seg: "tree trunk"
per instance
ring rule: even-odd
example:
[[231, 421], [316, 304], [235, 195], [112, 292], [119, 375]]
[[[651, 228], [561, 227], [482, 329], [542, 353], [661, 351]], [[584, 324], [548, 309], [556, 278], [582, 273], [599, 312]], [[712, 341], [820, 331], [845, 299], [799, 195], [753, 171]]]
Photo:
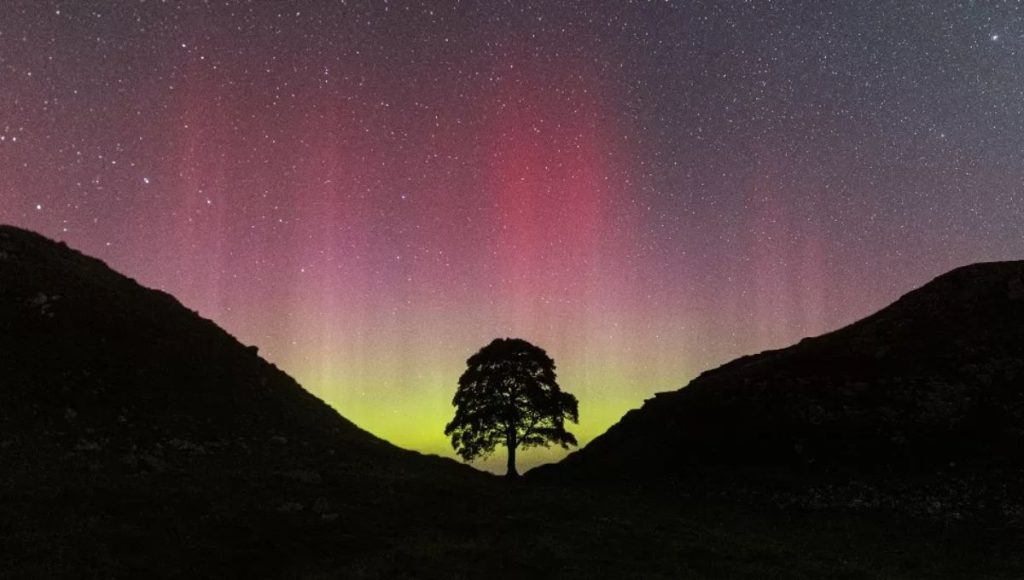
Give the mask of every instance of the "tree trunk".
[[506, 438], [507, 454], [507, 466], [506, 477], [514, 479], [518, 477], [518, 475], [515, 464], [517, 442], [515, 437], [515, 433], [509, 433]]

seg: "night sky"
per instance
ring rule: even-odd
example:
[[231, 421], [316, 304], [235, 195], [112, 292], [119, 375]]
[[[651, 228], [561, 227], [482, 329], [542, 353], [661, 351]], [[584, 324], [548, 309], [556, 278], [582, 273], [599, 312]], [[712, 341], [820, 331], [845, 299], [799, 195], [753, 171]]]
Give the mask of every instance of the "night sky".
[[[64, 240], [145, 284], [168, 291], [264, 354], [358, 425], [403, 447], [453, 455], [442, 432], [465, 359], [496, 336], [520, 336], [545, 348], [558, 364], [561, 385], [580, 399], [582, 444], [655, 392], [679, 388], [698, 373], [740, 355], [777, 347], [851, 323], [948, 269], [971, 262], [1024, 258], [1024, 1], [623, 1], [473, 2], [0, 0], [0, 220]], [[526, 454], [522, 467], [560, 455]]]

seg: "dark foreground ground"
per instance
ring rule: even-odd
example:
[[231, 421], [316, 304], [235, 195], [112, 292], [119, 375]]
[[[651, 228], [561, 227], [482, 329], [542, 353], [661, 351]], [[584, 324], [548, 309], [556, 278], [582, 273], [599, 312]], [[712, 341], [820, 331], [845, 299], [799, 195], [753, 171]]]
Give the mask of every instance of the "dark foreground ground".
[[688, 484], [593, 486], [511, 483], [495, 478], [420, 479], [337, 469], [256, 475], [243, 469], [203, 475], [191, 472], [65, 473], [28, 480], [8, 474], [0, 491], [0, 578], [161, 578], [165, 577], [376, 578], [909, 578], [1024, 578], [1024, 534], [1019, 524], [949, 515], [900, 515], [884, 507], [843, 508], [781, 502], [769, 492], [726, 498], [686, 488]]

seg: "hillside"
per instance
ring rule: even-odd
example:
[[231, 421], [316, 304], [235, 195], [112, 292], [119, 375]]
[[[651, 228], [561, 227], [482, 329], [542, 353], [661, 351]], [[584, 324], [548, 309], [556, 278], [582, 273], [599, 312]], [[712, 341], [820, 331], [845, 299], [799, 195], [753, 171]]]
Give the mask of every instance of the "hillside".
[[360, 430], [228, 334], [163, 293], [146, 289], [95, 260], [30, 232], [0, 226], [0, 577], [7, 578], [673, 578], [785, 577], [790, 578], [1021, 578], [1020, 533], [1001, 524], [962, 522], [887, 513], [809, 512], [772, 502], [711, 499], [705, 491], [655, 485], [620, 487], [512, 484], [446, 460], [401, 450]]
[[535, 469], [533, 476], [631, 477], [640, 473], [695, 473], [711, 466], [793, 468], [812, 471], [849, 470], [887, 472], [915, 472], [971, 466], [1002, 468], [1024, 466], [1024, 261], [980, 264], [959, 268], [906, 295], [882, 311], [832, 333], [808, 339], [784, 349], [744, 357], [703, 374], [678, 391], [659, 394], [625, 416], [608, 431], [559, 464]]
[[186, 308], [170, 295], [143, 287], [100, 262], [36, 234], [10, 227], [0, 227], [0, 450], [7, 477], [61, 477], [76, 470], [123, 472], [168, 471], [228, 463], [282, 470], [309, 469], [318, 462], [344, 463], [400, 472], [439, 469], [450, 472], [469, 472], [454, 462], [403, 451], [358, 428], [259, 356], [256, 348], [244, 346], [219, 327]]

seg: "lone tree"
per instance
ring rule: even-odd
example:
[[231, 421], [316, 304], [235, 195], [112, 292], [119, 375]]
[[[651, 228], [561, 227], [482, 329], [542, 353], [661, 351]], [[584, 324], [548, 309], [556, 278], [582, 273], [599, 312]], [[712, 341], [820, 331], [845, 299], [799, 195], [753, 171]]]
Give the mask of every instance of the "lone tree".
[[497, 444], [504, 444], [507, 449], [507, 477], [517, 477], [515, 462], [517, 449], [557, 444], [566, 449], [577, 444], [575, 436], [565, 430], [564, 421], [578, 422], [578, 401], [573, 395], [562, 391], [556, 381], [555, 364], [544, 350], [523, 339], [496, 339], [467, 360], [468, 367], [459, 380], [459, 386], [453, 401], [456, 411], [455, 418], [445, 427], [445, 434], [451, 437], [453, 447], [464, 460], [469, 461], [490, 455]]

